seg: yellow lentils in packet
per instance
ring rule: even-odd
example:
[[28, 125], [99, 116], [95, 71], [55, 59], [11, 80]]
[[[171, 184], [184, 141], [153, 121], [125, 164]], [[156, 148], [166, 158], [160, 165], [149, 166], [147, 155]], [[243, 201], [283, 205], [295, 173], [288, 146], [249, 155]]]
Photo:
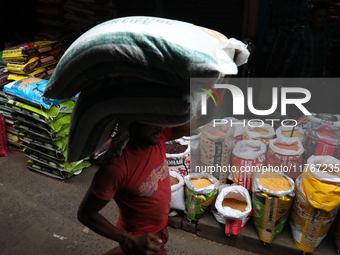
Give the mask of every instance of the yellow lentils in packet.
[[218, 188], [219, 184], [217, 179], [212, 175], [208, 173], [192, 173], [185, 176], [184, 179], [186, 187], [185, 188], [185, 203], [187, 214], [187, 219], [190, 221], [196, 221], [202, 217], [212, 204], [214, 204], [218, 193]]
[[282, 230], [289, 214], [290, 209], [292, 205], [295, 194], [294, 191], [294, 181], [282, 173], [278, 172], [267, 172], [262, 170], [256, 173], [254, 178], [252, 195], [253, 221], [257, 230], [260, 240], [266, 243], [271, 243]]

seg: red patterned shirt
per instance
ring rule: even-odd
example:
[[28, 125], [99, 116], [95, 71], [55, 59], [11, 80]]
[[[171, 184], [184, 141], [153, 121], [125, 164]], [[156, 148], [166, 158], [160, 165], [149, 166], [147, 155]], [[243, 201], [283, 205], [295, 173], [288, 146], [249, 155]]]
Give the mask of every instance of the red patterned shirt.
[[119, 208], [120, 214], [117, 221], [117, 227], [133, 233], [136, 235], [141, 235], [149, 232], [156, 233], [163, 229], [167, 224], [170, 207], [171, 191], [169, 172], [166, 157], [166, 147], [165, 143], [170, 136], [171, 129], [166, 128], [161, 134], [160, 142], [156, 145], [142, 151], [138, 151], [126, 146], [123, 150], [121, 156], [114, 158], [100, 168], [95, 175], [91, 187], [92, 192], [99, 198], [103, 200], [107, 200], [114, 199]]

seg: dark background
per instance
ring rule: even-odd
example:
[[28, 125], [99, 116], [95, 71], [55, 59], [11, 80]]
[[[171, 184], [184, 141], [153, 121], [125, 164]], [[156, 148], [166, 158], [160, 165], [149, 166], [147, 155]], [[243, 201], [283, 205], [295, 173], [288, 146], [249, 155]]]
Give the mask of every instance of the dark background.
[[[138, 15], [155, 16], [180, 20], [219, 31], [229, 38], [233, 37], [237, 39], [250, 41], [255, 46], [247, 64], [240, 68], [237, 77], [244, 78], [239, 85], [244, 89], [248, 86], [257, 86], [255, 104], [261, 106], [261, 101], [270, 100], [263, 96], [265, 88], [256, 80], [255, 84], [250, 84], [248, 78], [274, 78], [279, 76], [285, 58], [292, 42], [297, 29], [308, 24], [308, 15], [313, 5], [313, 0], [208, 0], [103, 0], [92, 0], [112, 9], [112, 15], [108, 18], [99, 16], [98, 23], [107, 19], [125, 16]], [[37, 35], [46, 33], [63, 42], [66, 47], [91, 26], [83, 27], [77, 27], [74, 21], [67, 20], [64, 16], [64, 3], [78, 0], [32, 0], [28, 1], [14, 0], [1, 0], [0, 5], [0, 51], [7, 46], [11, 46], [37, 39]], [[314, 95], [326, 89], [330, 94], [325, 93], [314, 100], [311, 111], [321, 110], [336, 113], [340, 112], [337, 107], [338, 103], [326, 99], [330, 96], [334, 97], [334, 89], [318, 88]], [[340, 71], [340, 33], [334, 37], [332, 52], [330, 56], [332, 62], [330, 76], [334, 78], [339, 77]], [[329, 23], [340, 19], [340, 13], [330, 8]], [[48, 13], [42, 13], [41, 7], [48, 7]], [[332, 106], [319, 107], [325, 103]], [[224, 114], [229, 114], [225, 108]], [[82, 18], [88, 19], [90, 17], [86, 16]]]

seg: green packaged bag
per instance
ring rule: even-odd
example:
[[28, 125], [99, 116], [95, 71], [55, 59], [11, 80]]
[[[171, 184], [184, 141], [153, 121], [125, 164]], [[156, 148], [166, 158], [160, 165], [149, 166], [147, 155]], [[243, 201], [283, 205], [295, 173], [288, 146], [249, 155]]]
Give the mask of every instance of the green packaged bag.
[[88, 167], [92, 165], [87, 161], [85, 161], [79, 164], [74, 168], [70, 171], [68, 171], [57, 169], [54, 168], [40, 163], [40, 162], [30, 159], [29, 159], [26, 164], [29, 169], [49, 176], [62, 180], [67, 179], [75, 175], [77, 175], [81, 173], [83, 169]]
[[39, 147], [50, 150], [60, 153], [66, 150], [68, 141], [68, 136], [61, 137], [59, 140], [53, 141], [49, 139], [45, 139], [41, 137], [34, 136], [27, 134], [23, 133], [19, 133], [18, 136], [20, 141], [21, 141], [27, 144], [32, 144]]
[[[218, 188], [219, 182], [213, 175], [206, 173], [192, 173], [184, 177], [185, 185], [186, 185], [185, 190], [185, 201], [187, 217], [188, 221], [196, 221], [200, 219], [215, 201], [218, 194]], [[192, 183], [192, 180], [197, 180], [200, 179], [205, 179], [209, 185], [201, 188], [196, 186]]]
[[39, 121], [48, 123], [53, 121], [60, 113], [72, 113], [74, 106], [75, 102], [71, 100], [67, 100], [51, 107], [51, 108], [47, 110], [38, 108], [18, 101], [12, 100], [7, 101], [7, 106], [11, 108], [13, 112], [14, 111], [30, 117], [35, 119]]
[[55, 169], [63, 171], [72, 172], [77, 166], [83, 162], [88, 160], [89, 158], [82, 160], [74, 162], [58, 162], [58, 161], [40, 153], [32, 150], [28, 148], [24, 148], [24, 152], [26, 156], [30, 159], [38, 162], [46, 166], [51, 167]]

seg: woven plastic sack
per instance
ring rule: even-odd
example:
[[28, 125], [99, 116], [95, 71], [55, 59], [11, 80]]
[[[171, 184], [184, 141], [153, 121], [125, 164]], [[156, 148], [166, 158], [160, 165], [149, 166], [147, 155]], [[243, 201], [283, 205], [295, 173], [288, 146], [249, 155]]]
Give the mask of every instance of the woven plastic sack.
[[224, 171], [219, 171], [218, 167], [229, 166], [230, 164], [230, 157], [235, 144], [234, 142], [233, 129], [226, 125], [214, 125], [209, 123], [203, 126], [200, 137], [200, 157], [201, 167], [207, 172], [213, 175], [217, 179], [219, 180], [219, 184], [224, 184], [227, 182], [228, 172]]
[[[60, 99], [70, 98], [95, 81], [104, 77], [131, 74], [159, 83], [171, 85], [183, 89], [189, 89], [189, 82], [191, 77], [202, 77], [218, 79], [226, 75], [238, 74], [237, 66], [246, 63], [249, 55], [244, 43], [234, 39], [228, 39], [219, 32], [181, 21], [155, 17], [139, 16], [132, 16], [113, 19], [100, 24], [87, 31], [71, 44], [61, 59], [52, 76], [44, 94], [46, 97]], [[235, 49], [242, 51], [234, 62]]]
[[[173, 125], [180, 125], [188, 122], [191, 118], [191, 97], [189, 92], [167, 86], [161, 86], [157, 83], [148, 82], [144, 80], [126, 83], [124, 79], [119, 78], [111, 79], [108, 78], [98, 82], [96, 86], [88, 87], [81, 92], [76, 102], [72, 115], [69, 133], [69, 153], [68, 158], [70, 162], [80, 160], [85, 157], [89, 156], [105, 144], [111, 136], [113, 132], [117, 132], [110, 142], [110, 147], [105, 154], [110, 155], [118, 155], [125, 146], [129, 138], [128, 127], [130, 122], [134, 121], [162, 126]], [[118, 131], [114, 130], [118, 124]]]

